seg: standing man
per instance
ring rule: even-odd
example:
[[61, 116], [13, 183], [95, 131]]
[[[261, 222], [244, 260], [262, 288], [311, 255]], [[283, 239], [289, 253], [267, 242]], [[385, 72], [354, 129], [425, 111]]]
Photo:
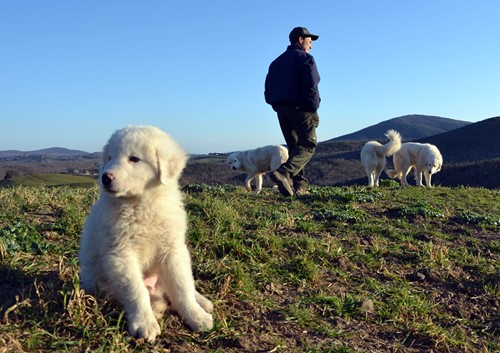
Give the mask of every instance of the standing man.
[[282, 132], [289, 150], [289, 159], [276, 170], [270, 173], [271, 180], [276, 183], [281, 194], [285, 196], [292, 196], [294, 192], [298, 195], [304, 195], [308, 193], [308, 183], [303, 170], [314, 154], [317, 146], [316, 129], [319, 124], [319, 117], [317, 113], [321, 101], [318, 89], [320, 78], [314, 58], [309, 53], [313, 41], [317, 40], [320, 36], [312, 34], [304, 27], [296, 27], [289, 34], [290, 44], [284, 52], [270, 64], [265, 83], [265, 100], [276, 111]]

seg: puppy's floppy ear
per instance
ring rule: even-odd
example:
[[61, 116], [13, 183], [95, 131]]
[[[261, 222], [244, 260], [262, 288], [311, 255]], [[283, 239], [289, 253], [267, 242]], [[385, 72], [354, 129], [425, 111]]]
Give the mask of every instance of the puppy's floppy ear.
[[178, 146], [174, 144], [170, 144], [167, 146], [162, 146], [156, 150], [157, 164], [157, 169], [161, 184], [165, 184], [169, 179], [179, 180], [181, 173], [186, 165], [188, 158], [187, 154]]
[[110, 150], [113, 142], [112, 141], [113, 137], [116, 135], [116, 131], [115, 134], [112, 135], [103, 148], [101, 152], [99, 167], [99, 174], [102, 174], [106, 164], [109, 162], [110, 156]]

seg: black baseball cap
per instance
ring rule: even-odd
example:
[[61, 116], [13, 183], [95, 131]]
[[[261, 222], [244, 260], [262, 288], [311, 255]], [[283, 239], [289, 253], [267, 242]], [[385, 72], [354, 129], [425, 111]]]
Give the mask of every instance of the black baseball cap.
[[296, 42], [299, 37], [309, 37], [314, 41], [318, 39], [319, 37], [318, 35], [312, 34], [309, 32], [307, 28], [303, 27], [296, 27], [290, 32], [289, 37], [291, 43], [292, 43]]

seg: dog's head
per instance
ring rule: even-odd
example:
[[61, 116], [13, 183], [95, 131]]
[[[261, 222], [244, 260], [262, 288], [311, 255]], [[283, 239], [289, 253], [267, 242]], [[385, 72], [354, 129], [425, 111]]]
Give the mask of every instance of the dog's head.
[[430, 174], [434, 174], [440, 171], [442, 166], [440, 162], [436, 160], [430, 161], [432, 160], [429, 160], [427, 165], [427, 169], [429, 173]]
[[239, 152], [232, 152], [228, 157], [226, 162], [232, 170], [240, 170], [241, 166], [241, 153]]
[[172, 181], [177, 183], [181, 173], [187, 162], [187, 155], [171, 137], [156, 127], [150, 126], [129, 126], [118, 131], [112, 135], [103, 149], [99, 179], [101, 190], [114, 197], [127, 197], [140, 196], [147, 190]]
[[443, 161], [441, 155], [438, 153], [432, 155], [428, 158], [427, 167], [429, 174], [434, 174], [440, 171], [442, 166]]
[[437, 147], [429, 144], [427, 155], [427, 169], [430, 174], [434, 174], [440, 171], [443, 163], [443, 159], [441, 154]]

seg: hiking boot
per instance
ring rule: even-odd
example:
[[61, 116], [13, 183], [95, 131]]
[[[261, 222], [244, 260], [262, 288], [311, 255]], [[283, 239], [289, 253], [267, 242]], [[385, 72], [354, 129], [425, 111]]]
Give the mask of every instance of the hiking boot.
[[269, 175], [272, 181], [276, 184], [277, 184], [279, 192], [284, 196], [293, 196], [293, 188], [292, 188], [289, 180], [284, 175], [279, 172], [275, 170], [276, 171], [272, 171]]

